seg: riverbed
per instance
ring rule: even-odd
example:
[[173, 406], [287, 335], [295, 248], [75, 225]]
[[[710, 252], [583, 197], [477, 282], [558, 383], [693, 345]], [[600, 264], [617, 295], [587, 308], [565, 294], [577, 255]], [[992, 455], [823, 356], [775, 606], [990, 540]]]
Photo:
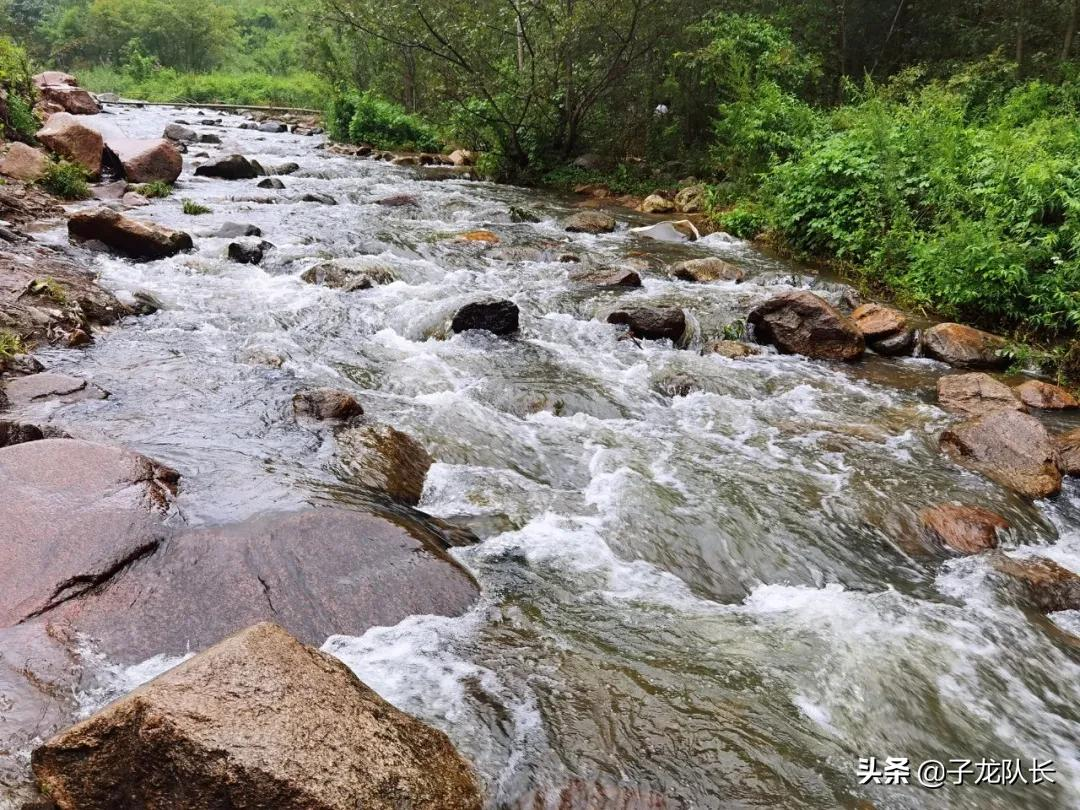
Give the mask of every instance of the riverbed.
[[[108, 123], [131, 137], [157, 137], [173, 120], [221, 117], [221, 146], [193, 146], [173, 196], [130, 213], [193, 234], [195, 252], [141, 265], [97, 254], [101, 283], [123, 299], [148, 290], [164, 309], [102, 332], [87, 349], [49, 349], [38, 354], [50, 369], [91, 379], [112, 396], [27, 414], [132, 448], [181, 471], [178, 511], [190, 526], [217, 524], [313, 503], [363, 501], [367, 496], [335, 461], [332, 440], [292, 419], [291, 396], [301, 387], [329, 386], [353, 391], [368, 414], [418, 438], [437, 461], [428, 476], [420, 509], [470, 526], [483, 542], [453, 552], [482, 585], [481, 602], [463, 618], [417, 617], [358, 637], [332, 637], [324, 645], [393, 704], [445, 730], [486, 781], [491, 807], [531, 807], [575, 782], [621, 787], [671, 808], [830, 808], [843, 807], [1056, 808], [1080, 805], [1080, 641], [1080, 615], [1032, 616], [995, 586], [985, 559], [931, 557], [913, 542], [919, 510], [947, 499], [988, 507], [1012, 522], [1002, 545], [1019, 556], [1037, 553], [1080, 571], [1080, 484], [1068, 480], [1060, 497], [1032, 504], [951, 462], [938, 449], [937, 436], [955, 419], [935, 406], [936, 381], [948, 368], [924, 357], [836, 364], [771, 353], [737, 360], [699, 354], [700, 346], [778, 290], [805, 286], [836, 302], [843, 288], [721, 233], [678, 246], [637, 236], [628, 227], [656, 221], [622, 209], [612, 235], [567, 234], [560, 223], [581, 201], [540, 191], [466, 180], [427, 181], [409, 167], [333, 154], [316, 138], [239, 129], [242, 118], [160, 108], [107, 108]], [[924, 760], [1031, 760], [1054, 761], [1056, 784], [918, 786], [913, 771]], [[636, 303], [683, 306], [692, 324], [686, 345], [622, 339], [605, 313]], [[296, 161], [282, 191], [193, 175], [194, 152], [243, 154], [268, 167]], [[461, 305], [481, 297], [511, 298], [522, 311], [518, 337], [450, 333], [448, 322]], [[392, 271], [394, 282], [351, 293], [304, 283], [302, 271], [326, 259], [347, 259]], [[570, 252], [593, 265], [634, 261], [645, 281], [640, 289], [589, 288], [572, 283], [558, 255]], [[235, 264], [224, 255], [229, 240], [208, 236], [226, 221], [256, 224], [274, 247], [260, 266]], [[716, 255], [746, 269], [746, 281], [696, 284], [668, 279], [665, 263]], [[911, 784], [859, 784], [858, 759], [908, 758]], [[113, 691], [83, 696], [88, 710], [159, 671], [166, 661], [116, 672]], [[480, 227], [498, 234], [497, 246], [455, 238]], [[418, 206], [384, 207], [376, 199], [411, 194]], [[200, 217], [181, 212], [185, 197], [212, 209]], [[510, 207], [526, 209], [538, 222], [513, 222]], [[303, 202], [304, 194], [329, 194], [338, 205]], [[1053, 417], [1055, 429], [1076, 426], [1075, 417]], [[37, 238], [66, 242], [60, 227]]]

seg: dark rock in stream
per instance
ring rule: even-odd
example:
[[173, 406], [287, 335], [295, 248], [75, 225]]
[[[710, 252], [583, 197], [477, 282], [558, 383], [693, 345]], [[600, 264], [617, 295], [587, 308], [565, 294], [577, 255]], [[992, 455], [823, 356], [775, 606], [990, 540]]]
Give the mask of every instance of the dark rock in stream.
[[721, 281], [742, 282], [745, 276], [743, 269], [718, 258], [711, 257], [685, 261], [674, 264], [669, 269], [669, 275], [673, 278], [685, 281], [704, 283]]
[[335, 206], [339, 204], [334, 197], [328, 194], [322, 193], [308, 193], [301, 196], [301, 201], [314, 203], [331, 206]]
[[507, 300], [481, 301], [467, 304], [456, 313], [452, 321], [451, 328], [453, 332], [458, 333], [473, 330], [484, 330], [496, 335], [504, 336], [516, 333], [519, 328], [519, 310], [516, 304]]
[[253, 224], [243, 224], [231, 222], [225, 222], [211, 235], [220, 238], [261, 237], [263, 234], [261, 229], [257, 226]]
[[249, 179], [254, 179], [262, 174], [257, 165], [241, 155], [235, 154], [229, 156], [207, 161], [195, 169], [195, 176], [215, 177], [228, 180]]
[[595, 286], [630, 287], [641, 287], [642, 283], [640, 275], [632, 269], [608, 266], [593, 268], [588, 267], [571, 270], [567, 279], [576, 284]]
[[[47, 425], [41, 426], [24, 422], [0, 419], [0, 448], [51, 438], [70, 438], [63, 430]], [[0, 408], [4, 404], [0, 396]]]
[[182, 172], [183, 160], [181, 153], [174, 143], [165, 139], [107, 138], [106, 143], [107, 157], [111, 164], [120, 166], [126, 179], [131, 183], [148, 183], [157, 182], [174, 183]]
[[875, 303], [867, 303], [855, 308], [851, 316], [862, 333], [869, 348], [879, 355], [886, 356], [898, 356], [912, 354], [916, 341], [916, 332], [908, 326], [907, 316], [898, 310]]
[[798, 354], [814, 359], [852, 361], [862, 356], [865, 345], [863, 334], [852, 319], [842, 314], [819, 296], [804, 290], [794, 290], [776, 295], [753, 309], [748, 316], [748, 323], [754, 327], [754, 336], [760, 342], [774, 345], [781, 353]]
[[280, 179], [273, 177], [266, 177], [257, 184], [257, 188], [279, 190], [284, 190], [286, 187], [284, 183]]
[[288, 131], [287, 125], [279, 121], [266, 121], [258, 126], [258, 131], [273, 134], [280, 134]]
[[981, 507], [952, 503], [944, 503], [923, 510], [919, 515], [919, 523], [924, 537], [933, 545], [962, 555], [979, 553], [998, 547], [998, 532], [1010, 527], [1008, 521], [1000, 515]]
[[668, 339], [676, 343], [680, 341], [686, 329], [686, 318], [683, 309], [670, 308], [638, 308], [615, 311], [608, 315], [607, 322], [628, 327], [630, 334], [637, 338], [653, 340]]
[[44, 439], [0, 449], [0, 527], [0, 572], [0, 627], [6, 627], [52, 609], [109, 581], [126, 565], [154, 550], [163, 538], [162, 516], [177, 487], [178, 473], [136, 453], [115, 447], [68, 439]]
[[397, 207], [417, 207], [419, 203], [415, 196], [406, 194], [398, 194], [376, 200], [375, 204], [386, 207], [396, 208]]
[[363, 415], [364, 411], [361, 405], [350, 392], [339, 389], [321, 388], [301, 391], [294, 395], [292, 402], [294, 413], [299, 418], [307, 418], [319, 421], [336, 421], [343, 422]]
[[422, 444], [410, 436], [384, 424], [367, 424], [348, 427], [337, 432], [338, 459], [346, 475], [367, 489], [382, 493], [399, 502], [412, 506], [420, 502], [427, 473], [434, 461]]
[[1014, 388], [1016, 394], [1024, 404], [1031, 408], [1042, 410], [1076, 410], [1080, 405], [1077, 400], [1071, 393], [1059, 386], [1040, 380], [1029, 380]]
[[273, 249], [274, 245], [266, 241], [232, 242], [227, 246], [227, 255], [230, 260], [242, 264], [257, 265], [261, 263], [267, 251]]
[[171, 123], [164, 128], [163, 137], [169, 140], [183, 142], [193, 142], [197, 140], [198, 136], [196, 132], [189, 127], [179, 123]]
[[1047, 613], [1065, 610], [1080, 610], [1080, 576], [1064, 568], [1051, 560], [1039, 557], [1016, 558], [995, 552], [991, 560], [992, 568], [1005, 578], [1007, 588], [1021, 600], [1042, 613]]
[[68, 233], [77, 240], [99, 240], [126, 257], [139, 260], [153, 260], [167, 257], [192, 249], [193, 243], [189, 234], [181, 231], [175, 231], [154, 223], [147, 223], [128, 218], [108, 208], [99, 208], [87, 211], [78, 211], [68, 221]]
[[761, 354], [757, 347], [738, 341], [722, 339], [707, 342], [701, 351], [702, 355], [716, 354], [731, 360], [741, 359]]
[[331, 261], [318, 264], [301, 273], [301, 280], [310, 284], [317, 284], [331, 288], [350, 292], [368, 289], [376, 285], [391, 283], [394, 279], [393, 273], [390, 269], [376, 265], [369, 264], [352, 266], [344, 263]]
[[445, 734], [396, 709], [363, 684], [340, 660], [301, 643], [276, 624], [260, 623], [227, 638], [39, 746], [32, 756], [33, 772], [44, 792], [64, 810], [114, 810], [137, 807], [188, 810], [219, 808], [303, 808], [307, 810], [398, 810], [405, 807], [445, 810], [481, 810], [480, 782]]
[[941, 447], [953, 460], [1026, 497], [1034, 499], [1045, 498], [1056, 494], [1061, 490], [1062, 479], [1055, 448], [1043, 425], [1032, 416], [1013, 410], [1000, 410], [962, 423], [944, 432], [940, 440]]
[[587, 210], [573, 214], [565, 220], [564, 227], [567, 232], [578, 233], [600, 234], [613, 232], [616, 227], [616, 220], [610, 215], [599, 211]]
[[1053, 442], [1059, 458], [1059, 467], [1065, 475], [1074, 476], [1080, 476], [1080, 428], [1076, 428], [1068, 432], [1054, 437]]

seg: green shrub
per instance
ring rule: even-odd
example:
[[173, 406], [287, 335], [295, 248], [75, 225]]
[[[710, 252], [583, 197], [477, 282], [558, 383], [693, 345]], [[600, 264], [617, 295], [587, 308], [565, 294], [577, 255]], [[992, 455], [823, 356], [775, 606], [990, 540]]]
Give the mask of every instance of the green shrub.
[[38, 129], [38, 123], [32, 112], [35, 96], [35, 92], [31, 78], [31, 68], [25, 51], [8, 38], [0, 36], [0, 89], [6, 97], [6, 102], [0, 99], [0, 139], [8, 138], [12, 139], [29, 140]]
[[190, 199], [182, 199], [182, 212], [187, 215], [196, 216], [211, 213], [212, 209], [206, 206], [200, 204]]
[[153, 70], [146, 78], [137, 78], [127, 72], [106, 67], [98, 67], [79, 71], [80, 82], [86, 88], [96, 92], [115, 92], [124, 96], [148, 101], [169, 103], [228, 104], [294, 107], [318, 110], [325, 106], [328, 93], [325, 81], [311, 73], [296, 73], [280, 76], [263, 73], [232, 71], [219, 71], [211, 73], [184, 73], [168, 68]]
[[89, 198], [90, 194], [87, 171], [82, 167], [68, 161], [60, 159], [51, 161], [47, 167], [44, 175], [38, 182], [46, 191], [64, 200], [81, 200]]
[[743, 203], [729, 210], [715, 214], [714, 219], [723, 230], [735, 236], [745, 239], [752, 239], [758, 236], [767, 228], [768, 222], [766, 214], [760, 207], [753, 204]]
[[338, 96], [332, 101], [327, 111], [327, 128], [333, 138], [358, 143], [370, 144], [380, 149], [409, 149], [421, 151], [437, 151], [441, 145], [432, 127], [418, 117], [409, 114], [398, 105], [380, 98], [370, 92]]
[[0, 361], [5, 360], [25, 352], [24, 346], [20, 337], [13, 332], [6, 330], [0, 330]]
[[137, 186], [136, 191], [143, 196], [149, 199], [158, 198], [166, 198], [170, 196], [173, 190], [171, 184], [159, 180]]

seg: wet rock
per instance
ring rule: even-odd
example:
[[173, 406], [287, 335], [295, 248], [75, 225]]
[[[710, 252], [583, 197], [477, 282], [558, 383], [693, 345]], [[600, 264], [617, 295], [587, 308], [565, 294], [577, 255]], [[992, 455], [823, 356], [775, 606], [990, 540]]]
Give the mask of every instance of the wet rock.
[[295, 415], [299, 418], [305, 418], [320, 421], [334, 421], [343, 422], [363, 415], [363, 408], [350, 392], [339, 389], [320, 388], [301, 391], [294, 395], [292, 402]]
[[879, 355], [887, 357], [905, 356], [912, 354], [918, 341], [917, 331], [909, 328], [898, 333], [875, 341], [868, 346]]
[[977, 369], [1001, 369], [1009, 366], [1009, 359], [1002, 354], [1008, 345], [1004, 338], [964, 325], [953, 323], [942, 323], [923, 332], [922, 343], [923, 351], [929, 356], [958, 368]]
[[86, 90], [78, 87], [66, 85], [46, 85], [39, 88], [40, 97], [42, 101], [57, 106], [67, 113], [74, 115], [94, 115], [101, 112], [101, 107], [95, 98]]
[[[0, 361], [0, 372], [15, 376], [23, 376], [37, 373], [44, 370], [44, 366], [31, 355], [23, 353], [10, 356]], [[5, 408], [8, 402], [4, 393], [2, 384], [0, 384], [0, 409]]]
[[443, 530], [406, 506], [395, 506], [393, 511], [379, 512], [324, 508], [261, 516], [235, 525], [176, 532], [152, 554], [142, 558], [105, 586], [49, 613], [53, 624], [96, 639], [98, 649], [113, 663], [134, 664], [156, 655], [175, 655], [205, 648], [224, 636], [257, 621], [275, 620], [307, 643], [322, 644], [330, 635], [361, 635], [373, 626], [391, 626], [412, 615], [461, 615], [473, 605], [480, 592], [471, 576], [447, 554]]
[[697, 213], [703, 211], [705, 207], [706, 193], [705, 187], [701, 185], [693, 185], [682, 189], [676, 194], [674, 199], [676, 210], [682, 213]]
[[93, 179], [99, 177], [101, 172], [104, 146], [104, 140], [101, 134], [79, 122], [74, 116], [67, 113], [58, 113], [49, 117], [44, 127], [37, 132], [36, 138], [51, 151], [85, 168]]
[[515, 206], [510, 206], [509, 211], [511, 221], [515, 223], [537, 223], [541, 221], [541, 217], [537, 214], [527, 209]]
[[337, 262], [324, 262], [310, 268], [301, 275], [301, 280], [307, 283], [320, 285], [349, 292], [368, 289], [376, 285], [387, 284], [395, 280], [392, 270], [376, 265], [366, 265], [352, 266]]
[[229, 807], [302, 808], [309, 810], [397, 810], [402, 807], [479, 810], [483, 804], [476, 777], [445, 735], [396, 709], [363, 684], [340, 660], [301, 643], [276, 624], [262, 623], [235, 634], [47, 741], [32, 753], [34, 777], [61, 810], [114, 810], [123, 806], [188, 810]]
[[272, 174], [279, 175], [290, 175], [299, 171], [301, 167], [297, 162], [288, 162], [272, 168]]
[[600, 267], [583, 267], [570, 271], [568, 278], [571, 282], [584, 285], [618, 287], [641, 287], [642, 283], [640, 275], [635, 271], [627, 268], [610, 266], [602, 266]]
[[797, 290], [779, 294], [753, 309], [748, 316], [748, 321], [754, 328], [756, 340], [773, 345], [782, 353], [803, 355], [815, 359], [852, 361], [861, 357], [865, 345], [862, 333], [852, 319], [842, 314], [820, 297], [807, 291]]
[[145, 457], [120, 448], [69, 439], [44, 439], [0, 449], [0, 526], [0, 569], [6, 572], [0, 583], [0, 627], [8, 626], [44, 612], [101, 585], [134, 560], [154, 549], [162, 538], [161, 516], [177, 487], [177, 473]]
[[1077, 409], [1080, 405], [1075, 397], [1066, 390], [1058, 386], [1038, 380], [1029, 380], [1015, 388], [1016, 394], [1024, 404], [1031, 408], [1046, 410], [1070, 410]]
[[1053, 442], [1059, 458], [1059, 467], [1065, 475], [1074, 476], [1080, 476], [1080, 428], [1076, 428], [1063, 434], [1054, 437]]
[[196, 168], [195, 175], [199, 176], [214, 177], [228, 180], [253, 179], [261, 174], [256, 165], [242, 155], [234, 154], [229, 156], [207, 161]]
[[319, 193], [308, 193], [301, 196], [301, 201], [314, 203], [331, 206], [334, 206], [338, 204], [336, 199], [329, 194]]
[[473, 330], [484, 330], [497, 335], [511, 335], [519, 330], [519, 311], [517, 305], [507, 300], [481, 301], [468, 303], [455, 314], [451, 326], [452, 331], [457, 333]]
[[898, 310], [875, 303], [869, 303], [856, 307], [852, 313], [852, 318], [862, 333], [869, 348], [882, 355], [893, 356], [909, 353], [914, 348], [915, 336], [914, 331], [909, 328], [906, 315]]
[[121, 201], [127, 191], [128, 183], [124, 180], [120, 180], [112, 182], [100, 184], [93, 187], [91, 191], [92, 198], [98, 200], [107, 202], [112, 201]]
[[401, 156], [393, 157], [390, 161], [392, 165], [399, 166], [419, 166], [421, 163], [419, 156], [413, 155], [403, 155]]
[[89, 400], [100, 400], [108, 398], [109, 393], [84, 379], [52, 372], [44, 372], [10, 379], [6, 385], [6, 394], [12, 406], [18, 408], [42, 401], [54, 401], [65, 404]]
[[389, 426], [381, 424], [367, 424], [350, 427], [337, 433], [338, 459], [348, 475], [366, 488], [382, 493], [399, 502], [415, 506], [421, 499], [425, 477], [434, 462], [424, 447], [412, 437]]
[[440, 182], [450, 180], [473, 180], [476, 176], [475, 172], [470, 166], [420, 166], [417, 171], [420, 179], [427, 181]]
[[681, 373], [675, 373], [660, 379], [657, 383], [657, 389], [666, 396], [672, 398], [688, 396], [692, 393], [702, 390], [699, 381], [690, 375]]
[[157, 182], [174, 183], [182, 172], [183, 159], [177, 147], [170, 141], [163, 139], [146, 139], [110, 138], [106, 143], [107, 148], [119, 163], [127, 180], [132, 183], [148, 183]]
[[225, 222], [211, 235], [218, 238], [260, 237], [263, 235], [261, 230], [258, 226], [248, 223]]
[[999, 484], [1032, 499], [1048, 497], [1058, 493], [1061, 487], [1061, 474], [1057, 466], [1057, 456], [1051, 440], [1042, 424], [1032, 416], [1012, 410], [1000, 410], [962, 423], [944, 432], [940, 440], [941, 448], [958, 463], [984, 475]]
[[478, 242], [492, 244], [497, 244], [500, 240], [499, 236], [490, 230], [478, 229], [459, 234], [456, 238], [468, 242]]
[[756, 347], [739, 341], [727, 340], [714, 340], [706, 344], [701, 351], [702, 355], [716, 354], [733, 360], [745, 358], [759, 354], [760, 350]]
[[415, 207], [419, 206], [419, 202], [413, 195], [403, 194], [398, 194], [376, 200], [376, 204], [381, 206], [393, 208], [402, 207]]
[[947, 411], [973, 417], [1004, 409], [1020, 411], [1025, 411], [1024, 405], [1007, 385], [982, 372], [946, 376], [938, 379], [938, 400], [940, 407]]
[[273, 134], [281, 134], [288, 131], [287, 125], [279, 121], [266, 121], [258, 126], [258, 131]]
[[710, 257], [679, 262], [671, 266], [668, 271], [670, 276], [679, 280], [706, 283], [706, 282], [727, 281], [740, 282], [744, 280], [745, 274], [741, 268], [720, 259]]
[[14, 420], [0, 419], [0, 448], [33, 441], [39, 441], [48, 438], [71, 438], [63, 430], [47, 425], [42, 426], [26, 422]]
[[951, 503], [944, 503], [923, 510], [919, 515], [920, 528], [925, 538], [932, 544], [962, 555], [975, 554], [998, 547], [998, 531], [1010, 528], [1008, 521], [996, 513], [981, 507]]
[[151, 315], [165, 308], [164, 304], [159, 298], [149, 291], [143, 290], [136, 290], [133, 294], [134, 304], [133, 308], [137, 314], [144, 315]]
[[218, 135], [211, 133], [201, 133], [198, 138], [198, 142], [201, 144], [218, 145], [222, 144], [222, 139]]
[[669, 339], [678, 344], [686, 329], [686, 318], [682, 309], [671, 307], [642, 307], [612, 312], [607, 318], [608, 323], [627, 326], [631, 335], [637, 338], [653, 340]]
[[268, 241], [255, 241], [233, 242], [227, 246], [227, 254], [230, 260], [238, 263], [256, 265], [261, 263], [267, 251], [275, 247]]
[[1014, 594], [1040, 612], [1049, 613], [1064, 610], [1080, 610], [1080, 577], [1049, 559], [1040, 557], [1014, 558], [1000, 553], [993, 555], [991, 562], [994, 570], [1005, 577], [1009, 588]]
[[121, 201], [125, 208], [145, 207], [151, 204], [150, 203], [149, 199], [142, 195], [136, 192], [126, 192]]
[[598, 211], [587, 210], [576, 213], [565, 220], [564, 227], [567, 232], [578, 233], [600, 234], [613, 232], [617, 226], [614, 218], [608, 214]]
[[475, 154], [469, 150], [459, 149], [452, 152], [449, 156], [449, 160], [452, 165], [457, 166], [473, 166], [475, 163]]
[[658, 193], [654, 193], [646, 197], [640, 206], [640, 210], [645, 213], [668, 213], [676, 210], [676, 205], [674, 201]]
[[252, 168], [258, 176], [265, 176], [269, 173], [265, 169], [257, 160], [253, 159], [249, 159], [249, 163]]
[[76, 212], [68, 221], [68, 235], [78, 240], [100, 240], [117, 252], [130, 258], [141, 260], [151, 260], [163, 258], [191, 249], [194, 245], [189, 234], [179, 231], [175, 231], [153, 223], [146, 223], [131, 219], [106, 207]]
[[176, 123], [170, 123], [164, 130], [163, 137], [169, 140], [184, 142], [194, 142], [198, 140], [198, 134], [191, 128], [182, 124]]
[[43, 152], [22, 143], [15, 142], [10, 144], [0, 161], [0, 174], [18, 180], [26, 182], [34, 182], [43, 176], [48, 166], [48, 158]]
[[286, 188], [285, 184], [279, 179], [275, 177], [267, 177], [260, 181], [257, 185], [258, 188], [266, 189], [283, 190]]

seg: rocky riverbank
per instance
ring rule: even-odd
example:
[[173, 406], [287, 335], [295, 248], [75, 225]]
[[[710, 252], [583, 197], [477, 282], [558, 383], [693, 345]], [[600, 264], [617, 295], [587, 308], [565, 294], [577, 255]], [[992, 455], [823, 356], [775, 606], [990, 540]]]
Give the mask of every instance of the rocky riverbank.
[[[399, 252], [371, 252], [360, 237], [288, 254], [287, 235], [242, 222], [176, 228], [139, 211], [148, 207], [125, 194], [138, 166], [158, 167], [174, 180], [220, 184], [215, 204], [294, 207], [303, 221], [318, 223], [307, 244], [319, 245], [320, 211], [359, 205], [394, 216], [394, 228], [423, 227], [424, 190], [321, 188], [305, 182], [325, 171], [233, 152], [220, 119], [193, 124], [173, 120], [160, 139], [123, 139], [147, 145], [127, 152], [101, 135], [99, 200], [67, 211], [18, 181], [0, 188], [5, 234], [0, 253], [0, 326], [18, 338], [0, 381], [0, 526], [15, 527], [0, 539], [0, 569], [11, 572], [0, 585], [0, 695], [10, 707], [0, 728], [0, 789], [31, 803], [68, 807], [270, 805], [472, 808], [484, 805], [591, 807], [607, 799], [657, 808], [684, 806], [676, 792], [576, 780], [564, 789], [492, 793], [443, 734], [386, 704], [336, 660], [311, 648], [337, 635], [353, 637], [418, 616], [461, 616], [476, 603], [481, 590], [450, 549], [477, 544], [478, 520], [453, 522], [425, 513], [425, 488], [445, 486], [445, 465], [476, 463], [466, 446], [482, 438], [448, 430], [454, 441], [431, 442], [401, 430], [370, 372], [343, 363], [342, 387], [308, 386], [280, 371], [290, 358], [257, 345], [246, 346], [244, 366], [260, 368], [261, 395], [288, 403], [267, 418], [313, 443], [339, 476], [365, 493], [366, 503], [312, 504], [232, 521], [190, 521], [179, 500], [212, 470], [198, 463], [170, 465], [50, 415], [52, 408], [110, 400], [109, 385], [39, 364], [32, 351], [86, 347], [169, 306], [150, 293], [122, 298], [98, 285], [93, 271], [104, 261], [126, 269], [140, 263], [196, 276], [208, 269], [197, 256], [207, 243], [226, 268], [271, 270], [318, 294], [357, 301], [400, 283], [421, 249], [384, 236]], [[555, 268], [568, 312], [592, 295], [602, 304], [577, 320], [618, 351], [660, 354], [671, 372], [655, 385], [668, 411], [709, 389], [710, 377], [799, 358], [842, 376], [863, 362], [922, 356], [937, 379], [937, 404], [956, 419], [934, 435], [942, 464], [973, 472], [967, 499], [929, 498], [899, 539], [932, 570], [963, 557], [983, 559], [1004, 592], [1035, 615], [1080, 608], [1080, 577], [1049, 559], [1007, 553], [1015, 523], [983, 500], [995, 486], [1028, 504], [1057, 494], [1066, 476], [1078, 474], [1076, 433], [1053, 418], [1078, 408], [1069, 393], [1041, 380], [1008, 377], [1001, 338], [958, 324], [923, 325], [898, 310], [858, 300], [853, 291], [792, 288], [747, 300], [724, 325], [695, 305], [695, 295], [750, 287], [761, 272], [734, 259], [684, 254], [696, 236], [692, 223], [634, 220], [634, 251], [614, 262], [602, 257], [603, 240], [627, 231], [618, 209], [567, 212], [542, 240], [531, 236], [538, 213], [499, 201], [489, 215], [429, 236], [444, 251], [442, 274], [460, 274], [463, 294], [448, 302], [426, 300], [420, 283], [408, 305], [438, 309], [412, 313], [414, 343], [476, 345], [485, 385], [496, 357], [553, 343], [544, 323], [567, 315], [537, 312], [534, 293], [508, 296], [464, 274], [472, 261]], [[620, 419], [624, 403], [591, 402], [567, 385], [559, 401], [512, 402], [507, 411], [532, 429], [550, 419], [575, 425]], [[155, 660], [163, 668], [189, 659], [86, 719], [76, 696], [102, 687], [99, 660], [124, 668]], [[354, 150], [336, 158], [398, 166], [422, 183], [469, 178], [469, 156], [389, 156]], [[575, 490], [537, 446], [518, 456], [516, 476], [551, 477], [556, 489]], [[386, 333], [368, 333], [356, 343], [387, 343], [400, 366], [419, 362]], [[86, 120], [71, 116], [47, 127], [96, 144]], [[62, 218], [70, 244], [35, 238], [34, 231]], [[244, 121], [245, 132], [293, 137], [281, 127]], [[660, 283], [686, 285], [678, 300], [656, 292]], [[446, 370], [428, 359], [424, 372], [437, 380]], [[481, 513], [497, 525], [513, 524], [513, 516]], [[467, 502], [483, 506], [488, 495], [469, 493]], [[33, 797], [30, 774], [49, 798]]]

